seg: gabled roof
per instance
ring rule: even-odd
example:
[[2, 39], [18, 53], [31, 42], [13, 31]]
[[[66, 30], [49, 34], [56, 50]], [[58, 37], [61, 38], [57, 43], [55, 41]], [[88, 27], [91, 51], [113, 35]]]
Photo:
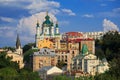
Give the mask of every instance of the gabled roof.
[[[58, 73], [62, 73], [64, 71], [55, 66], [45, 66], [43, 67], [39, 70], [37, 71], [41, 73], [42, 73], [46, 72], [45, 73], [49, 74]], [[51, 71], [52, 71], [52, 72], [51, 73]]]

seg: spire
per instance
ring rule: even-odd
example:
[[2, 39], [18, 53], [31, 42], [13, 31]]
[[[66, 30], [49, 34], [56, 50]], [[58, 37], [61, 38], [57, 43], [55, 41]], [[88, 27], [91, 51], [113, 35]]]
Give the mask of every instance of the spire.
[[48, 9], [46, 12], [46, 15], [48, 15]]
[[21, 49], [21, 42], [20, 44], [19, 34], [17, 34], [16, 45], [17, 50], [20, 46]]
[[82, 47], [82, 55], [84, 55], [88, 53], [88, 48], [86, 44], [83, 44]]
[[48, 20], [49, 20], [50, 16], [49, 18], [48, 12], [47, 10], [45, 19]]
[[39, 21], [37, 19], [37, 27], [39, 27]]

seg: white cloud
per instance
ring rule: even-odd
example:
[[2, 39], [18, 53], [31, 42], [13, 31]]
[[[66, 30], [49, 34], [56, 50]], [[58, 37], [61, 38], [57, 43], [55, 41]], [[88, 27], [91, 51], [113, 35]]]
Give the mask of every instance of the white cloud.
[[30, 13], [34, 14], [32, 13], [36, 13], [42, 11], [49, 10], [47, 11], [51, 11], [52, 9], [52, 13], [54, 9], [55, 11], [53, 12], [57, 12], [56, 11], [57, 8], [57, 11], [58, 11], [57, 7], [58, 9], [60, 6], [60, 4], [58, 2], [45, 0], [33, 0], [35, 1], [31, 1], [33, 2], [27, 6], [26, 5], [26, 9], [29, 9], [30, 11]]
[[35, 37], [27, 36], [22, 36], [20, 37], [21, 41], [26, 43], [27, 41], [27, 43], [34, 42], [35, 41]]
[[116, 8], [111, 11], [109, 12], [102, 12], [98, 14], [100, 16], [105, 17], [103, 16], [108, 17], [120, 17], [120, 8]]
[[120, 13], [120, 8], [116, 8], [112, 10], [112, 11], [116, 13]]
[[[27, 36], [32, 37], [32, 38], [34, 42], [34, 38], [36, 31], [36, 24], [38, 19], [40, 26], [41, 28], [42, 26], [42, 22], [45, 20], [46, 12], [39, 12], [41, 13], [34, 14], [31, 16], [20, 19], [17, 29], [20, 33], [21, 34], [23, 35], [25, 40], [28, 38], [26, 38]], [[53, 22], [56, 22], [57, 20], [55, 16], [50, 13], [47, 15], [49, 15], [51, 20], [53, 20]]]
[[16, 21], [12, 18], [4, 17], [0, 17], [0, 20], [7, 22], [14, 22]]
[[25, 9], [28, 9], [31, 14], [38, 13], [39, 12], [48, 10], [50, 12], [54, 12], [55, 14], [57, 8], [57, 12], [59, 7], [60, 9], [60, 3], [55, 1], [43, 0], [0, 0], [1, 5], [7, 6], [18, 7]]
[[63, 26], [68, 25], [69, 25], [69, 21], [59, 21], [59, 25], [61, 26], [65, 25]]
[[76, 15], [72, 10], [68, 9], [62, 9], [63, 12], [66, 13], [71, 16], [75, 16]]
[[81, 17], [91, 18], [95, 17], [91, 14], [85, 14]]
[[15, 36], [16, 28], [15, 28], [11, 26], [5, 26], [1, 27], [0, 25], [0, 36], [3, 37], [9, 37], [13, 38]]
[[56, 1], [52, 0], [0, 0], [0, 4], [6, 6], [18, 7], [21, 8], [29, 10], [30, 15], [31, 14], [40, 13], [38, 12], [48, 11], [53, 14], [55, 15], [61, 12], [67, 13], [67, 14], [71, 16], [75, 16], [76, 15], [72, 10], [68, 9], [62, 9], [61, 11], [60, 7], [60, 3]]
[[113, 30], [119, 31], [119, 30], [118, 26], [111, 21], [107, 19], [104, 19], [103, 22], [103, 27], [105, 32]]

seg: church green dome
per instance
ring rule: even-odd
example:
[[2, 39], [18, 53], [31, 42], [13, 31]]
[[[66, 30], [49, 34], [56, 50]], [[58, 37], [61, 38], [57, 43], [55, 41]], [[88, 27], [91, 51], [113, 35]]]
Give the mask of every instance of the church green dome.
[[53, 22], [50, 21], [50, 19], [49, 15], [46, 15], [45, 19], [47, 19], [43, 22], [43, 26], [45, 24], [51, 26], [53, 26]]
[[88, 50], [88, 48], [86, 44], [83, 44], [82, 47], [82, 55], [83, 55], [87, 54]]

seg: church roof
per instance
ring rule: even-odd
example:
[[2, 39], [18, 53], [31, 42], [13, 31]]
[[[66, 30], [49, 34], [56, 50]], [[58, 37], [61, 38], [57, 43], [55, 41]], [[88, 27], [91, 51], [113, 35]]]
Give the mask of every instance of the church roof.
[[49, 16], [47, 12], [47, 15], [45, 17], [45, 21], [42, 23], [48, 25], [53, 26], [53, 22], [50, 21], [50, 17]]
[[74, 36], [79, 37], [77, 36], [82, 37], [83, 37], [83, 34], [79, 32], [67, 32], [66, 34], [69, 36]]
[[82, 54], [84, 55], [88, 52], [88, 48], [86, 44], [83, 44], [82, 47]]
[[20, 46], [21, 48], [21, 44], [18, 33], [17, 35], [16, 44], [16, 45], [17, 50]]

